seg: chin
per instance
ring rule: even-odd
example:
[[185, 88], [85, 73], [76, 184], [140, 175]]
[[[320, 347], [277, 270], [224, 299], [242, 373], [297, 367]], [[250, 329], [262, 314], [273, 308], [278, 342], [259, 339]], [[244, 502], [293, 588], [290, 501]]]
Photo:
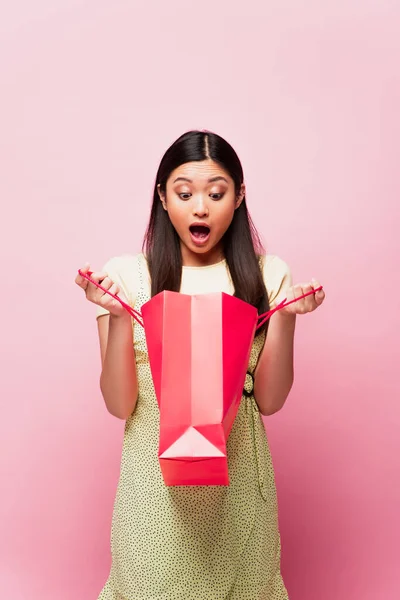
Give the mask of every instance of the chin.
[[192, 252], [198, 254], [206, 254], [212, 251], [215, 247], [210, 244], [206, 244], [208, 245], [202, 247], [194, 246], [190, 246], [189, 249]]
[[186, 249], [192, 254], [200, 256], [212, 255], [214, 253], [218, 253], [222, 249], [219, 241], [215, 242], [209, 241], [205, 244], [201, 246], [194, 244], [190, 241], [189, 243], [184, 242]]

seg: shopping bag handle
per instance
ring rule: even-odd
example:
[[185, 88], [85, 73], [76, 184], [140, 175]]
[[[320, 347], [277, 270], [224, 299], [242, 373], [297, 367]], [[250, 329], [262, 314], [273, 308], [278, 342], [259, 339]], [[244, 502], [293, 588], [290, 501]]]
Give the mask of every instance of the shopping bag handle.
[[78, 271], [79, 274], [100, 289], [111, 296], [121, 304], [131, 315], [143, 328], [144, 326], [141, 313], [132, 308], [129, 304], [126, 303], [120, 298], [116, 295], [112, 293], [90, 277], [94, 273], [91, 271], [87, 271], [87, 273], [83, 273], [80, 268]]
[[[79, 268], [78, 273], [83, 277], [100, 289], [111, 296], [121, 304], [142, 327], [144, 327], [143, 318], [140, 312], [138, 312], [116, 295], [113, 294], [108, 290], [103, 287], [89, 276], [93, 274], [92, 270], [84, 274]], [[303, 295], [288, 302], [286, 302], [287, 298], [283, 300], [274, 308], [258, 316], [257, 321], [261, 321], [257, 324], [256, 331], [278, 310], [309, 295], [317, 292], [323, 288], [323, 285], [317, 288], [310, 291]]]
[[286, 303], [287, 297], [283, 300], [275, 307], [267, 312], [262, 314], [258, 316], [258, 321], [260, 321], [255, 329], [257, 330], [277, 311], [284, 307], [288, 306], [288, 305], [297, 301], [307, 296], [315, 293], [323, 289], [323, 286], [319, 286], [321, 287], [316, 288]]

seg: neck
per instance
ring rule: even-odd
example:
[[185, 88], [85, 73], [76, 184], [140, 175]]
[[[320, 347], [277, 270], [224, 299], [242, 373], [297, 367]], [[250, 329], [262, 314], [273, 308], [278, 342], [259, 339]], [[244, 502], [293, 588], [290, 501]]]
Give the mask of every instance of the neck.
[[223, 252], [222, 245], [216, 246], [206, 253], [197, 253], [190, 250], [185, 246], [181, 243], [182, 263], [183, 266], [209, 266], [217, 263], [222, 261], [225, 257]]

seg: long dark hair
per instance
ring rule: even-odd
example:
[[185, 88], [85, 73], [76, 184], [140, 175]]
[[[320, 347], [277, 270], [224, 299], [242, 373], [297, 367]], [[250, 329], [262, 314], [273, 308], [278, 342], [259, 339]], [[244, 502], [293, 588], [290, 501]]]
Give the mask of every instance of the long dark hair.
[[[151, 280], [151, 295], [153, 296], [164, 290], [179, 291], [181, 286], [182, 266], [182, 258], [179, 237], [160, 201], [156, 185], [160, 184], [161, 191], [166, 192], [166, 184], [171, 172], [184, 163], [211, 159], [218, 163], [233, 179], [235, 186], [235, 193], [238, 194], [243, 180], [243, 169], [237, 154], [230, 144], [217, 134], [207, 131], [192, 130], [183, 134], [167, 149], [160, 163], [156, 177], [151, 212], [143, 243], [143, 252], [147, 259]], [[231, 223], [222, 240], [224, 253], [235, 291], [235, 296], [255, 306], [260, 314], [269, 310], [268, 296], [260, 266], [260, 259], [265, 253], [260, 237], [252, 221], [244, 198], [240, 206], [236, 209]], [[257, 332], [268, 329], [269, 320]]]

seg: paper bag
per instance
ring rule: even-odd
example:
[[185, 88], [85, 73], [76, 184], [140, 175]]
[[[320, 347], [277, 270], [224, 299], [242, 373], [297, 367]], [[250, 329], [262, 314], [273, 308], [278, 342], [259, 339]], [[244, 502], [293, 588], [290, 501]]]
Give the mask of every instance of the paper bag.
[[145, 331], [150, 364], [160, 415], [159, 461], [166, 485], [229, 485], [226, 443], [240, 402], [258, 317], [256, 308], [239, 299], [224, 293], [197, 295], [192, 296], [165, 290], [143, 305], [141, 310]]
[[208, 294], [193, 296], [167, 291], [158, 294], [142, 306], [142, 314], [91, 278], [92, 271], [78, 273], [118, 301], [145, 330], [151, 370], [160, 411], [159, 461], [166, 485], [229, 485], [226, 443], [239, 406], [255, 331], [260, 327], [277, 311], [309, 295], [321, 290], [322, 286], [289, 301], [285, 298], [268, 312], [258, 315], [255, 307], [237, 298], [224, 293]]

